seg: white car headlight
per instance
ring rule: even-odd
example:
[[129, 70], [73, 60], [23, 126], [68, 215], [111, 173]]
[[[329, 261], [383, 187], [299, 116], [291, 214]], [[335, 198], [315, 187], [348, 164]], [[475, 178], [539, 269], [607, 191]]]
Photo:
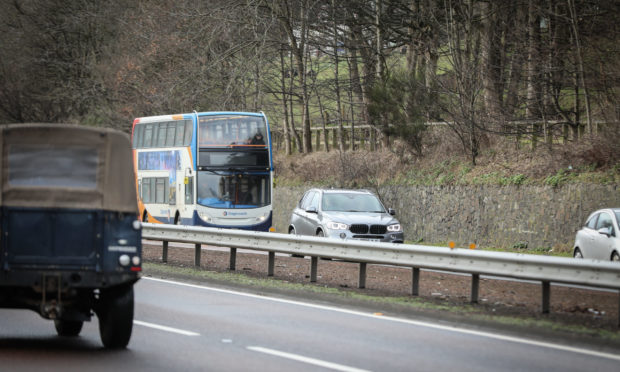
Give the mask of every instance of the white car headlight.
[[403, 230], [401, 230], [401, 226], [402, 225], [398, 224], [387, 225], [387, 230], [391, 232], [399, 232]]
[[335, 222], [328, 222], [326, 226], [327, 226], [328, 229], [335, 230], [346, 230], [350, 227], [347, 224]]

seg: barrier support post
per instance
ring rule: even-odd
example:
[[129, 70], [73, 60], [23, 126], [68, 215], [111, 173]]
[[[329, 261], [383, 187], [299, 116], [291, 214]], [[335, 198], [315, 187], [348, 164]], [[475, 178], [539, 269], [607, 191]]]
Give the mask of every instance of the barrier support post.
[[418, 296], [419, 294], [419, 284], [420, 274], [420, 270], [421, 269], [413, 267], [415, 268], [412, 268], [412, 288], [411, 292], [412, 296]]
[[365, 288], [366, 278], [366, 273], [367, 263], [363, 262], [361, 263], [360, 264], [359, 275], [358, 288], [362, 289]]
[[162, 257], [162, 261], [163, 263], [167, 263], [168, 259], [168, 246], [169, 242], [167, 241], [163, 241]]
[[230, 253], [229, 270], [234, 271], [236, 268], [236, 258], [237, 248], [230, 247]]
[[274, 276], [275, 257], [275, 252], [270, 251], [269, 253], [268, 251], [268, 276]]
[[548, 281], [542, 281], [542, 313], [544, 314], [548, 314], [550, 309], [550, 282]]
[[317, 273], [318, 261], [318, 257], [316, 256], [312, 256], [311, 259], [311, 266], [310, 281], [312, 282], [316, 282], [317, 280]]
[[195, 244], [195, 265], [196, 267], [200, 267], [201, 257], [201, 244]]
[[478, 303], [479, 289], [479, 274], [472, 274], [471, 293], [471, 303]]

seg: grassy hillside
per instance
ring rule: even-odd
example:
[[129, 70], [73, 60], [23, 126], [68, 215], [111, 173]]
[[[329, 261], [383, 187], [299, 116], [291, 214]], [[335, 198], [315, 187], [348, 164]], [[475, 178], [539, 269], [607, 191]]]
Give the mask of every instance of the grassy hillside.
[[540, 144], [533, 150], [528, 144], [522, 144], [517, 149], [516, 142], [505, 139], [490, 140], [483, 149], [474, 167], [463, 153], [460, 143], [449, 136], [426, 139], [434, 145], [427, 147], [426, 153], [420, 158], [401, 150], [396, 143], [391, 149], [374, 152], [363, 150], [340, 152], [336, 150], [286, 156], [283, 152], [275, 152], [277, 183], [291, 185], [308, 183], [336, 187], [374, 187], [387, 184], [420, 185], [536, 185], [558, 186], [568, 183], [620, 184], [620, 146], [616, 136], [600, 135], [574, 143], [548, 145]]

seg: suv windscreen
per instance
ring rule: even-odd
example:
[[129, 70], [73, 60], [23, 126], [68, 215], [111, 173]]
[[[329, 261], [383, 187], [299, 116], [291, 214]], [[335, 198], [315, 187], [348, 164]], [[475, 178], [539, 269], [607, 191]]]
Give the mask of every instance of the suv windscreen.
[[322, 200], [322, 211], [356, 212], [385, 213], [385, 209], [376, 196], [369, 194], [347, 193], [324, 193]]

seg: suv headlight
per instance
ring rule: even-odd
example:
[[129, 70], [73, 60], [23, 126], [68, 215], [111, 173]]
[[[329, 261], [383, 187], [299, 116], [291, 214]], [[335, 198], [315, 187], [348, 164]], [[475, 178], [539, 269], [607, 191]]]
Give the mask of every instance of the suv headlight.
[[387, 226], [387, 230], [390, 232], [398, 232], [402, 231], [401, 226], [400, 224], [392, 224]]
[[328, 222], [326, 226], [327, 226], [328, 229], [335, 230], [346, 230], [350, 227], [347, 224], [335, 222]]

